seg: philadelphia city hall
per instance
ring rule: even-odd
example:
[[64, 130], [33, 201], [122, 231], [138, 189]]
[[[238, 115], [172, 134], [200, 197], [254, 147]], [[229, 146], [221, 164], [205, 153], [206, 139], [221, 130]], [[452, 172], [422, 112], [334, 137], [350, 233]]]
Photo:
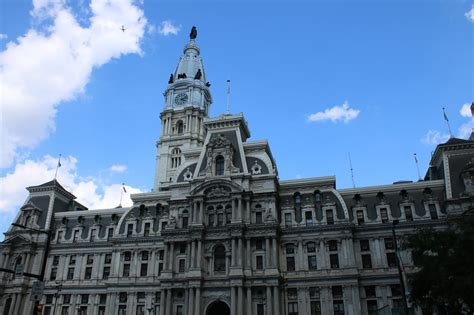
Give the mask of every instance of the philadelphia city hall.
[[281, 181], [267, 140], [251, 140], [249, 127], [242, 114], [208, 117], [212, 98], [199, 48], [196, 42], [197, 33], [194, 27], [175, 71], [170, 77], [164, 95], [164, 107], [161, 113], [161, 134], [157, 143], [156, 172], [152, 192], [132, 194], [133, 206], [107, 209], [87, 209], [56, 180], [25, 188], [29, 194], [0, 245], [0, 314], [72, 314], [241, 315], [396, 314], [402, 307], [404, 294], [397, 257], [402, 261], [404, 274], [416, 271], [409, 252], [403, 249], [398, 256], [396, 237], [409, 234], [421, 227], [444, 228], [449, 220], [471, 211], [474, 192], [474, 137], [467, 140], [452, 138], [436, 147], [424, 180], [358, 188], [336, 189], [336, 177], [330, 176]]

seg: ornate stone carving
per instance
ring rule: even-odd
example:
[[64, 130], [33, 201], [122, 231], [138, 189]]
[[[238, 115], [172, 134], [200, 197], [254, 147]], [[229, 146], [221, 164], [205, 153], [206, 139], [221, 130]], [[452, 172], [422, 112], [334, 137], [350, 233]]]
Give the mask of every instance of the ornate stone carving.
[[262, 166], [257, 162], [259, 161], [255, 161], [255, 162], [251, 169], [251, 173], [254, 175], [258, 175], [261, 174], [262, 170]]
[[210, 198], [226, 197], [230, 196], [230, 191], [226, 188], [222, 186], [214, 186], [216, 187], [212, 187], [207, 193], [207, 197]]
[[183, 173], [184, 180], [189, 181], [193, 178], [193, 175], [189, 168], [189, 166], [184, 174]]

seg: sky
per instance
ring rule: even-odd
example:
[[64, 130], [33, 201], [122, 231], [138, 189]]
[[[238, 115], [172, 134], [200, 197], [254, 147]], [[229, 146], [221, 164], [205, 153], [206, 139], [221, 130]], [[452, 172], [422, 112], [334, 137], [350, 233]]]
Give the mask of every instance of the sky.
[[280, 180], [335, 175], [337, 188], [352, 187], [349, 159], [350, 154], [356, 187], [387, 184], [400, 180], [418, 180], [418, 174], [413, 153], [417, 154], [421, 176], [425, 174], [433, 149], [449, 138], [448, 125], [442, 114], [444, 107], [454, 137], [468, 138], [474, 125], [469, 106], [474, 100], [474, 2], [458, 0], [444, 1], [348, 1], [221, 0], [207, 1], [176, 0], [172, 1], [92, 0], [0, 0], [0, 232], [5, 232], [28, 195], [24, 187], [41, 184], [54, 178], [60, 154], [61, 162], [57, 177], [60, 183], [77, 196], [79, 202], [93, 209], [115, 207], [120, 203], [123, 182], [127, 192], [123, 195], [122, 206], [131, 205], [130, 194], [151, 191], [155, 171], [156, 143], [161, 133], [159, 116], [164, 104], [163, 94], [170, 74], [175, 68], [193, 25], [199, 30], [197, 39], [214, 102], [211, 107], [210, 116], [218, 116], [226, 111], [226, 80], [231, 80], [231, 113], [244, 113], [251, 132], [251, 140], [267, 139], [276, 162]]

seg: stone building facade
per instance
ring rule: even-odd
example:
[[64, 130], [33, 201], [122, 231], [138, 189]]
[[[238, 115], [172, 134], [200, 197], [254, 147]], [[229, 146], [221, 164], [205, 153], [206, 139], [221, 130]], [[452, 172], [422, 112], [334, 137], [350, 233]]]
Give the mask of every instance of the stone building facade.
[[[336, 179], [332, 176], [281, 181], [268, 142], [264, 140], [251, 141], [249, 128], [242, 114], [208, 117], [212, 99], [198, 45], [192, 36], [165, 91], [165, 105], [161, 117], [161, 136], [157, 143], [156, 174], [152, 192], [131, 195], [134, 204], [131, 208], [88, 209], [76, 201], [76, 197], [61, 186], [56, 180], [28, 188], [29, 196], [19, 211], [12, 225], [0, 246], [0, 267], [16, 273], [0, 272], [0, 314], [31, 314], [35, 305], [32, 287], [35, 279], [26, 274], [40, 275], [44, 269], [45, 292], [39, 300], [45, 314], [102, 314], [217, 315], [374, 314], [387, 314], [401, 306], [402, 297], [392, 234], [392, 222], [398, 220], [397, 235], [405, 235], [421, 227], [443, 228], [449, 219], [472, 210], [474, 166], [474, 141], [453, 138], [436, 148], [425, 180], [351, 189], [336, 189]], [[409, 252], [401, 251], [405, 272], [414, 271]]]

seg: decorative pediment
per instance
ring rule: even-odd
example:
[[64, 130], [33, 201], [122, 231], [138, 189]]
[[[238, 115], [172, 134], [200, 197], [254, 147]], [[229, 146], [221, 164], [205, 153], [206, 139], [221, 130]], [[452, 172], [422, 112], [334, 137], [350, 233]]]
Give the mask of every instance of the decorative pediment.
[[232, 146], [232, 145], [231, 141], [226, 138], [223, 134], [219, 134], [218, 136], [210, 140], [208, 144], [208, 148], [220, 148], [225, 147]]
[[229, 197], [231, 193], [231, 189], [225, 186], [218, 185], [216, 186], [210, 187], [210, 188], [206, 190], [204, 194], [209, 198], [216, 198]]

